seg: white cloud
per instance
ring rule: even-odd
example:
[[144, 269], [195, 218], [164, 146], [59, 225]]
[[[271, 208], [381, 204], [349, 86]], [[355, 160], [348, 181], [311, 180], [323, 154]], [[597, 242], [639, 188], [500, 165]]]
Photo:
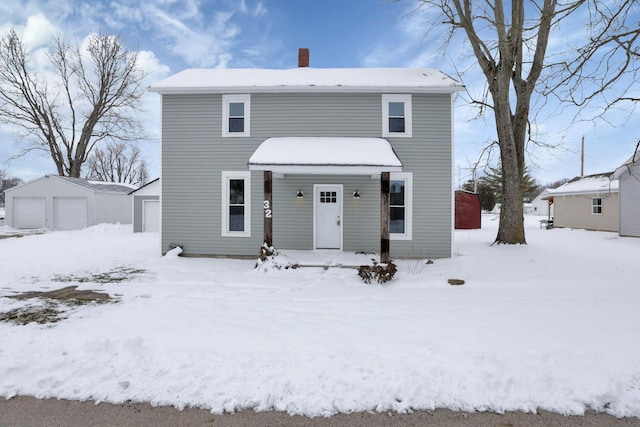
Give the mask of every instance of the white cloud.
[[50, 44], [53, 39], [60, 31], [57, 27], [50, 22], [44, 15], [37, 13], [39, 14], [29, 16], [23, 31], [23, 41], [28, 45], [29, 49], [33, 49]]
[[165, 46], [171, 53], [180, 57], [190, 66], [207, 67], [220, 65], [219, 59], [222, 54], [230, 55], [230, 48], [241, 30], [231, 22], [232, 12], [215, 12], [211, 20], [203, 18], [209, 25], [203, 28], [198, 25], [193, 25], [188, 21], [181, 20], [154, 5], [145, 5], [144, 10], [148, 25], [153, 25], [150, 29], [154, 37], [165, 42]]
[[253, 11], [252, 16], [255, 18], [260, 18], [264, 17], [267, 13], [267, 9], [264, 4], [264, 3], [260, 1], [257, 4]]
[[245, 0], [240, 0], [239, 4], [238, 5], [238, 9], [240, 12], [245, 14], [248, 13], [248, 9]]
[[138, 51], [138, 63], [141, 69], [148, 75], [148, 79], [152, 82], [154, 82], [167, 76], [170, 72], [170, 68], [165, 64], [161, 63], [154, 53], [154, 52], [146, 50]]

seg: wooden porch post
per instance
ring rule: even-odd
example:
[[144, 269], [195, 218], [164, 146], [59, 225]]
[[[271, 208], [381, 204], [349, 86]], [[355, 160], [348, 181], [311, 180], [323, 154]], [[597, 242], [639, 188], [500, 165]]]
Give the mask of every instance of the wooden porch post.
[[264, 232], [264, 243], [269, 247], [273, 246], [272, 223], [272, 172], [265, 169], [264, 174], [264, 199], [263, 203], [264, 217], [264, 224], [263, 228]]
[[390, 172], [381, 172], [381, 216], [380, 214], [381, 221], [381, 238], [380, 261], [382, 263], [388, 263], [390, 260], [390, 245], [389, 238], [390, 230], [389, 226], [390, 222]]

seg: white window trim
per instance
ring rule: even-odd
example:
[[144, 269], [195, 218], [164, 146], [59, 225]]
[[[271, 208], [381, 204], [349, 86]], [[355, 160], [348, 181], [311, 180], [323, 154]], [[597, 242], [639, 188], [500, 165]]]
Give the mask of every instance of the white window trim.
[[[411, 94], [382, 94], [382, 137], [412, 137], [412, 98]], [[389, 108], [388, 104], [391, 102], [403, 102], [405, 106], [405, 132], [389, 132]]]
[[412, 225], [413, 191], [413, 186], [412, 182], [413, 174], [410, 172], [390, 172], [390, 181], [399, 180], [405, 181], [405, 228], [404, 233], [390, 233], [390, 240], [412, 240]]
[[[251, 237], [251, 231], [251, 171], [222, 171], [222, 198], [221, 209], [222, 236], [241, 237]], [[229, 182], [233, 179], [242, 179], [245, 181], [244, 188], [245, 192], [244, 197], [245, 214], [244, 217], [244, 231], [229, 231], [229, 219], [228, 215], [229, 209]]]
[[[594, 215], [602, 215], [603, 210], [603, 203], [604, 199], [601, 197], [594, 197], [592, 198], [591, 199], [591, 214]], [[600, 204], [598, 205], [594, 205], [593, 203], [595, 199], [599, 199], [600, 200]], [[600, 208], [600, 212], [594, 212], [594, 208], [597, 206], [601, 207]]]
[[[250, 124], [251, 98], [250, 94], [236, 94], [232, 95], [222, 95], [222, 137], [246, 137], [250, 136]], [[230, 110], [229, 105], [231, 103], [237, 103], [240, 102], [244, 103], [244, 132], [229, 132], [229, 114]]]

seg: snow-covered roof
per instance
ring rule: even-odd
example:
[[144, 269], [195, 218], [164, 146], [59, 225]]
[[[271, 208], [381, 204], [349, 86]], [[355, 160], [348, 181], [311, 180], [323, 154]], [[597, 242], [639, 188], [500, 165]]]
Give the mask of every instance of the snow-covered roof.
[[600, 194], [605, 193], [618, 192], [618, 188], [619, 181], [613, 178], [613, 172], [600, 174], [581, 177], [577, 177], [555, 189], [549, 189], [549, 196], [580, 194]]
[[249, 160], [249, 170], [269, 170], [279, 173], [331, 174], [335, 173], [346, 174], [377, 174], [384, 171], [402, 171], [402, 164], [387, 140], [380, 138], [324, 137], [279, 137], [267, 139], [258, 147]]
[[99, 181], [92, 181], [80, 178], [75, 178], [63, 176], [55, 176], [51, 175], [56, 178], [62, 179], [98, 192], [118, 193], [129, 194], [134, 187], [131, 185], [123, 183], [115, 183]]
[[135, 187], [131, 185], [123, 183], [116, 183], [97, 181], [91, 181], [81, 178], [77, 178], [55, 175], [45, 175], [44, 177], [38, 178], [7, 190], [7, 191], [11, 191], [30, 185], [35, 182], [45, 179], [54, 179], [66, 181], [71, 183], [91, 190], [96, 192], [105, 193], [125, 194], [129, 194]]
[[613, 178], [615, 179], [619, 179], [622, 174], [629, 169], [630, 166], [637, 162], [640, 162], [640, 149], [639, 151], [637, 146], [636, 150], [632, 156], [619, 167], [614, 171]]
[[544, 200], [544, 198], [548, 195], [551, 190], [552, 189], [546, 188], [545, 188], [532, 200], [532, 204], [533, 203], [540, 200]]
[[157, 178], [151, 181], [150, 181], [136, 189], [132, 190], [129, 194], [142, 195], [146, 196], [151, 195], [159, 195], [160, 186], [159, 188], [160, 181], [159, 183], [160, 178]]
[[281, 92], [373, 92], [379, 91], [396, 92], [450, 93], [465, 89], [463, 85], [440, 71], [435, 69], [423, 68], [318, 68], [301, 67], [290, 69], [188, 69], [167, 78], [149, 87], [150, 91], [163, 94], [182, 93]]

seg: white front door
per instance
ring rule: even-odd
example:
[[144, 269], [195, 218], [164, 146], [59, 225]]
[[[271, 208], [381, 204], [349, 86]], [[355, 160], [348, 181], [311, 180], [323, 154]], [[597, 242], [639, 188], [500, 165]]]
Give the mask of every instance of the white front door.
[[341, 249], [342, 205], [342, 187], [338, 185], [316, 185], [314, 188], [315, 220], [315, 249]]

